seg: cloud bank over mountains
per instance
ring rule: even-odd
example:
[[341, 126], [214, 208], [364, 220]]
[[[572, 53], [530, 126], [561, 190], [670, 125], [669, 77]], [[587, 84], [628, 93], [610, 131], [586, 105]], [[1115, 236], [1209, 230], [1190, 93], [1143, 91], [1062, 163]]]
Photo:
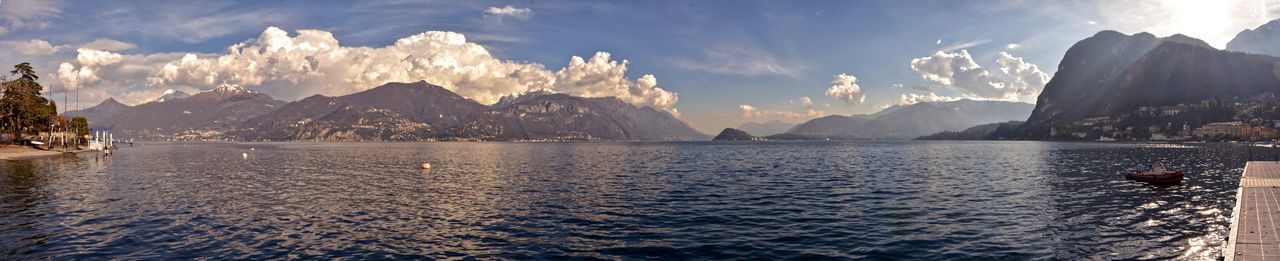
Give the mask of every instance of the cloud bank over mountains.
[[761, 122], [778, 121], [790, 123], [802, 122], [811, 119], [825, 116], [827, 112], [813, 109], [811, 106], [802, 106], [802, 108], [797, 108], [793, 110], [774, 110], [760, 109], [750, 105], [743, 104], [738, 106], [738, 111], [741, 115], [742, 119], [748, 122]]
[[633, 104], [650, 106], [675, 113], [676, 93], [657, 88], [657, 79], [652, 75], [644, 75], [634, 80], [625, 77], [628, 60], [617, 61], [607, 52], [598, 52], [587, 58], [572, 56], [565, 67], [553, 70], [539, 63], [505, 60], [493, 57], [485, 47], [467, 40], [460, 32], [430, 31], [398, 39], [394, 44], [380, 47], [342, 46], [332, 33], [320, 30], [298, 30], [294, 36], [279, 28], [269, 27], [257, 37], [228, 47], [225, 54], [186, 53], [126, 54], [92, 48], [123, 50], [133, 48], [131, 44], [107, 39], [82, 45], [75, 60], [60, 63], [54, 76], [58, 84], [74, 89], [108, 90], [123, 94], [120, 100], [126, 103], [140, 103], [166, 89], [193, 91], [206, 90], [224, 84], [240, 85], [268, 93], [280, 99], [294, 100], [315, 94], [334, 96], [358, 92], [389, 82], [413, 82], [424, 80], [485, 104], [495, 103], [501, 96], [543, 89], [587, 97], [615, 96]]

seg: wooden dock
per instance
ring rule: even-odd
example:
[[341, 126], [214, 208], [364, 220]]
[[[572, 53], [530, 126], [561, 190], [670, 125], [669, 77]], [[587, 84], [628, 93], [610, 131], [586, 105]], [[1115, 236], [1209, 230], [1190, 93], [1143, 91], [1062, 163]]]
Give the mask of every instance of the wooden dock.
[[1231, 216], [1231, 223], [1227, 247], [1224, 254], [1225, 260], [1280, 260], [1280, 161], [1248, 161], [1246, 165], [1237, 193], [1237, 201]]

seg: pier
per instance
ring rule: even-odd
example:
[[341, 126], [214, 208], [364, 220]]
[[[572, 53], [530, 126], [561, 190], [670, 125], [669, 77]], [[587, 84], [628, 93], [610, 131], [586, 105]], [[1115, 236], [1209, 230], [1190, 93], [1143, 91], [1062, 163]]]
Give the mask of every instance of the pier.
[[1231, 223], [1227, 247], [1224, 253], [1225, 260], [1280, 260], [1280, 161], [1248, 161], [1244, 170], [1237, 193], [1237, 200], [1231, 218]]

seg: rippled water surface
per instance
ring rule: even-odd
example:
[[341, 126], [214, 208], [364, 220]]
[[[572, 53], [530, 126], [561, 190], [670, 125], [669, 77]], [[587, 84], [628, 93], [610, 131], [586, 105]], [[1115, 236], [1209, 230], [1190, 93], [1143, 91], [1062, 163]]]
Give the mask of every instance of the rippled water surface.
[[[83, 258], [174, 259], [196, 258], [243, 259], [324, 258], [491, 258], [514, 259], [577, 257], [614, 259], [855, 258], [882, 259], [1125, 259], [1146, 258], [1213, 259], [1221, 253], [1239, 177], [1247, 157], [1273, 157], [1273, 151], [1226, 144], [1167, 144], [901, 141], [895, 142], [474, 143], [148, 143], [122, 149], [110, 158], [98, 159], [92, 154], [0, 163], [0, 259]], [[1189, 174], [1181, 184], [1159, 186], [1124, 180], [1122, 171], [1157, 159]], [[421, 163], [431, 163], [433, 170], [421, 171]]]

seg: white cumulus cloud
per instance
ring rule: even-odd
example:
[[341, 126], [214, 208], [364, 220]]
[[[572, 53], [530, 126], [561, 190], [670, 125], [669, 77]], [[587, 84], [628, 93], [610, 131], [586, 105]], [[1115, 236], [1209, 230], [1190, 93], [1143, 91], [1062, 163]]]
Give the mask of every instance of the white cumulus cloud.
[[913, 104], [923, 102], [944, 102], [960, 100], [961, 98], [957, 97], [941, 96], [937, 95], [934, 93], [930, 93], [923, 95], [912, 93], [901, 94], [898, 104], [905, 105]]
[[[557, 71], [550, 83], [550, 89], [582, 96], [593, 97], [615, 96], [621, 99], [632, 103], [652, 106], [661, 109], [671, 109], [677, 99], [676, 94], [656, 87], [657, 83], [656, 77], [647, 74], [634, 81], [627, 80], [624, 75], [626, 71], [626, 59], [620, 62], [610, 59], [610, 54], [606, 52], [597, 52], [594, 56], [586, 60], [576, 56], [572, 57], [568, 66]], [[535, 85], [548, 83], [533, 81]], [[491, 100], [496, 103], [496, 97]]]
[[677, 114], [673, 107], [677, 100], [677, 94], [657, 87], [657, 79], [652, 75], [644, 75], [634, 80], [625, 77], [628, 60], [614, 61], [608, 52], [599, 52], [588, 58], [570, 57], [568, 66], [552, 71], [541, 64], [504, 60], [493, 57], [485, 47], [467, 40], [463, 33], [431, 31], [402, 38], [391, 45], [379, 47], [343, 46], [326, 30], [299, 30], [294, 37], [279, 28], [269, 27], [258, 37], [232, 46], [223, 54], [178, 53], [143, 55], [124, 55], [102, 50], [80, 49], [76, 60], [59, 66], [57, 78], [62, 84], [123, 92], [137, 86], [145, 86], [149, 90], [177, 89], [189, 92], [210, 89], [222, 84], [234, 84], [261, 91], [281, 99], [292, 100], [316, 94], [335, 96], [366, 90], [390, 82], [409, 82], [424, 81], [444, 87], [461, 95], [486, 104], [494, 103], [502, 96], [542, 89], [588, 97], [614, 96], [634, 104], [650, 106]]
[[103, 51], [90, 49], [77, 49], [78, 53], [76, 60], [82, 65], [87, 66], [101, 66], [113, 64], [121, 61], [124, 57], [120, 54], [112, 53], [107, 51]]
[[7, 43], [15, 48], [23, 55], [36, 56], [52, 55], [59, 50], [64, 48], [67, 46], [55, 46], [46, 41], [37, 39], [33, 39], [25, 42], [5, 42]]
[[[79, 48], [77, 56], [72, 60], [59, 63], [57, 70], [51, 76], [58, 88], [73, 89], [86, 89], [81, 98], [85, 100], [99, 100], [107, 98], [109, 93], [123, 93], [132, 88], [139, 86], [146, 86], [146, 79], [154, 74], [160, 65], [181, 57], [182, 54], [167, 53], [144, 55], [127, 55], [92, 49]], [[140, 103], [144, 100], [132, 100], [123, 96], [117, 98], [122, 102], [130, 104]]]
[[743, 104], [745, 105], [739, 105], [739, 112], [743, 114], [744, 117], [750, 117], [756, 114], [757, 110], [754, 106], [747, 105]]
[[1045, 86], [1050, 79], [1050, 76], [1039, 69], [1037, 65], [1025, 62], [1021, 57], [1015, 57], [1005, 52], [998, 52], [997, 62], [1001, 65], [1001, 71], [1010, 77], [1017, 85], [1024, 86], [1028, 89], [1037, 92]]
[[[958, 52], [949, 53], [940, 51], [930, 56], [913, 59], [910, 64], [912, 69], [918, 72], [924, 78], [943, 87], [955, 90], [968, 97], [979, 99], [998, 100], [1014, 100], [1035, 95], [1041, 90], [1048, 77], [1035, 66], [1024, 62], [1019, 58], [1015, 58], [1004, 52], [998, 61], [1002, 66], [1002, 71], [1006, 75], [996, 75], [983, 68], [975, 62], [966, 49]], [[928, 86], [913, 88], [919, 90], [929, 90]]]
[[516, 8], [510, 5], [505, 5], [507, 6], [501, 8], [495, 7], [489, 7], [484, 11], [485, 17], [491, 17], [495, 18], [510, 17], [520, 19], [527, 19], [531, 17], [533, 12], [530, 8]]
[[863, 102], [865, 101], [865, 94], [863, 94], [861, 88], [856, 84], [857, 78], [853, 76], [841, 73], [841, 74], [835, 76], [835, 80], [831, 81], [833, 85], [825, 92], [826, 96], [844, 101], [848, 104], [854, 103], [854, 101]]
[[813, 106], [813, 103], [810, 97], [804, 96], [792, 101], [793, 104], [798, 103], [802, 106], [807, 108]]

